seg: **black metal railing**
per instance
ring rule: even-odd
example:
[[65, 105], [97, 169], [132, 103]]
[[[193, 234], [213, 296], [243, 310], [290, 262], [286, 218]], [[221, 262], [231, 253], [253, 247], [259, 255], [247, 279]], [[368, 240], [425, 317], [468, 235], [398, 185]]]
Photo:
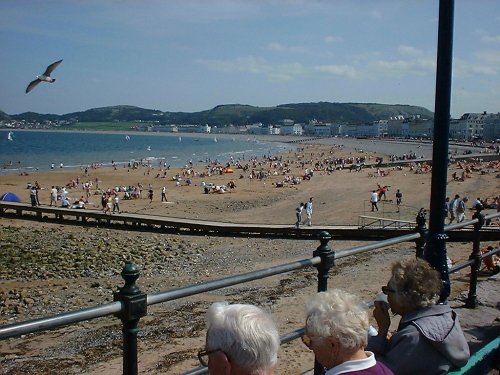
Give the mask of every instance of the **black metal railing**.
[[[250, 272], [240, 274], [152, 294], [147, 294], [140, 290], [135, 281], [140, 275], [139, 269], [132, 263], [126, 262], [121, 274], [125, 282], [114, 295], [114, 302], [89, 308], [71, 311], [51, 316], [8, 325], [0, 326], [0, 340], [64, 326], [111, 315], [118, 316], [122, 320], [123, 342], [123, 374], [134, 375], [138, 373], [137, 358], [137, 338], [139, 319], [147, 314], [147, 306], [174, 300], [202, 293], [277, 275], [312, 266], [318, 268], [317, 291], [326, 291], [330, 269], [335, 266], [335, 260], [409, 241], [416, 241], [416, 256], [422, 256], [421, 252], [425, 250], [425, 215], [417, 218], [418, 225], [415, 233], [401, 236], [336, 252], [327, 245], [331, 238], [330, 234], [324, 231], [319, 234], [320, 245], [313, 253], [313, 257]], [[474, 228], [473, 249], [469, 260], [450, 269], [450, 274], [471, 266], [469, 289], [466, 307], [473, 308], [477, 307], [476, 286], [482, 258], [500, 253], [500, 247], [485, 254], [479, 253], [481, 232], [485, 221], [500, 217], [500, 213], [491, 214], [485, 216], [479, 213], [471, 220], [446, 226], [444, 232], [471, 226]], [[282, 344], [291, 341], [303, 335], [303, 327], [281, 336]], [[197, 368], [187, 374], [205, 373], [206, 369]], [[317, 363], [315, 374], [320, 374], [320, 367]]]

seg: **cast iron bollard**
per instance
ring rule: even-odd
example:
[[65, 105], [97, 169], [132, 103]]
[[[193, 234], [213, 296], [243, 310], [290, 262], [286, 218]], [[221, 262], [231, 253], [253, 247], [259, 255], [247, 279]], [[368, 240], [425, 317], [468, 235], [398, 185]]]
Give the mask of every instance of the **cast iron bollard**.
[[[319, 237], [321, 245], [313, 252], [313, 257], [319, 256], [321, 259], [321, 263], [316, 266], [318, 270], [318, 292], [327, 291], [328, 285], [329, 270], [334, 266], [335, 262], [335, 253], [328, 245], [328, 243], [331, 239], [331, 235], [326, 231], [322, 231], [319, 233]], [[315, 358], [314, 371], [314, 375], [319, 375], [324, 374], [325, 369]]]
[[136, 285], [136, 281], [140, 275], [140, 273], [136, 265], [129, 261], [126, 261], [122, 271], [121, 275], [125, 282], [124, 286], [114, 293], [114, 301], [118, 301], [122, 302], [122, 311], [117, 315], [121, 320], [123, 325], [122, 329], [123, 337], [123, 375], [138, 375], [137, 350], [137, 334], [139, 330], [138, 325], [139, 319], [147, 314], [147, 295], [141, 291], [139, 287]]
[[477, 219], [478, 223], [474, 223], [473, 246], [473, 250], [468, 260], [474, 260], [474, 264], [471, 265], [470, 282], [468, 296], [465, 305], [468, 308], [475, 308], [478, 306], [477, 295], [477, 280], [481, 264], [480, 243], [480, 231], [485, 222], [484, 216], [481, 212], [483, 208], [481, 205], [477, 205], [475, 214], [473, 215], [472, 219]]
[[326, 231], [322, 231], [319, 233], [319, 237], [321, 245], [313, 252], [313, 257], [319, 256], [321, 259], [321, 263], [315, 267], [318, 269], [318, 292], [327, 291], [328, 277], [329, 270], [334, 266], [335, 262], [335, 253], [328, 245], [328, 243], [331, 239], [331, 235]]
[[427, 231], [426, 226], [426, 212], [424, 208], [421, 208], [418, 213], [416, 217], [416, 221], [417, 225], [416, 230], [421, 236], [415, 240], [416, 246], [416, 257], [419, 258], [424, 259], [424, 251], [425, 251]]

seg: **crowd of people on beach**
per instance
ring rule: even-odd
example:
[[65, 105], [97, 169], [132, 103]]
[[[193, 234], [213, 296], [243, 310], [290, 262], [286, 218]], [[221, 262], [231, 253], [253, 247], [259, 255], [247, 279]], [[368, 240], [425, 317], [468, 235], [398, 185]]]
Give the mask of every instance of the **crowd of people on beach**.
[[[315, 369], [326, 375], [347, 374], [382, 375], [443, 374], [466, 365], [470, 356], [469, 347], [456, 312], [448, 305], [439, 303], [442, 289], [440, 274], [421, 258], [407, 261], [399, 261], [393, 264], [390, 278], [375, 299], [373, 315], [378, 328], [371, 326], [367, 306], [355, 295], [339, 289], [320, 292], [310, 298], [305, 307], [305, 327], [302, 341], [306, 348], [314, 353], [317, 363]], [[207, 330], [204, 348], [197, 353], [200, 365], [208, 367], [208, 374], [273, 375], [277, 366], [280, 344], [279, 331], [274, 318], [270, 313], [255, 305], [237, 303], [215, 302], [209, 308], [206, 314]], [[397, 329], [391, 332], [391, 315], [400, 315], [401, 319]]]
[[[335, 154], [343, 147], [332, 146], [328, 151], [321, 150], [316, 152], [312, 146], [304, 146], [296, 149], [293, 153], [287, 154], [253, 156], [246, 160], [230, 158], [228, 162], [223, 163], [219, 160], [207, 160], [204, 166], [195, 166], [191, 160], [184, 167], [171, 172], [170, 166], [163, 161], [157, 166], [158, 172], [155, 178], [166, 178], [174, 183], [175, 188], [195, 186], [200, 186], [205, 194], [222, 194], [236, 191], [236, 183], [232, 177], [227, 183], [221, 183], [219, 178], [216, 183], [209, 181], [213, 177], [238, 173], [238, 180], [260, 181], [264, 182], [272, 178], [271, 187], [282, 188], [294, 187], [313, 179], [315, 175], [331, 175], [344, 171], [359, 171], [369, 168], [368, 177], [386, 177], [395, 172], [406, 173], [405, 168], [416, 174], [429, 173], [432, 169], [428, 163], [415, 160], [419, 157], [413, 152], [401, 155], [391, 155], [389, 159], [396, 162], [408, 161], [407, 165], [399, 163], [382, 168], [383, 158], [361, 150], [352, 151], [340, 157]], [[102, 189], [103, 182], [94, 173], [100, 166], [96, 164], [85, 167], [84, 177], [77, 176], [64, 186], [56, 186], [57, 193], [50, 192], [50, 205], [56, 205], [59, 201], [63, 207], [84, 208], [99, 207], [90, 201], [92, 195], [99, 196], [105, 194], [110, 204], [101, 206], [104, 213], [122, 212], [119, 201], [114, 203], [114, 199], [126, 201], [147, 198], [151, 204], [156, 201], [167, 202], [166, 189], [167, 181], [158, 186], [157, 181], [154, 188], [148, 175], [156, 168], [147, 160], [122, 165], [134, 170], [142, 168], [149, 185], [139, 182], [133, 185], [119, 185]], [[485, 162], [478, 159], [465, 161], [452, 162], [451, 166], [455, 165], [457, 169], [462, 171], [463, 177], [458, 176], [456, 170], [452, 175], [452, 181], [473, 178], [474, 173], [487, 173], [500, 170], [500, 162]], [[386, 200], [387, 184], [380, 184], [370, 197], [371, 211], [377, 211], [379, 200]], [[68, 191], [73, 191], [84, 190], [83, 199], [74, 199], [68, 205]], [[32, 204], [40, 205], [39, 193], [40, 186], [35, 185], [30, 196]], [[450, 207], [448, 199], [447, 214], [456, 215], [449, 219], [451, 223], [457, 217], [465, 217], [454, 207]], [[402, 193], [398, 192], [400, 196], [396, 196], [396, 212], [400, 211]], [[308, 202], [304, 202], [304, 211]], [[304, 224], [300, 221], [296, 226]], [[92, 171], [93, 178], [89, 178]], [[143, 194], [145, 189], [148, 195]]]

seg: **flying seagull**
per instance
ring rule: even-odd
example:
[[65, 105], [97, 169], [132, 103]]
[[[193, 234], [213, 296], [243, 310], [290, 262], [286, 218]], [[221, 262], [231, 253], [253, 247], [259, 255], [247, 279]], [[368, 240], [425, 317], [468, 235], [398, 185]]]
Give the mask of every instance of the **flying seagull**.
[[37, 78], [31, 82], [30, 83], [26, 89], [26, 93], [28, 93], [39, 83], [43, 81], [51, 83], [55, 82], [54, 78], [50, 77], [51, 72], [64, 60], [60, 60], [55, 62], [51, 64], [46, 68], [45, 72], [41, 75], [37, 76]]

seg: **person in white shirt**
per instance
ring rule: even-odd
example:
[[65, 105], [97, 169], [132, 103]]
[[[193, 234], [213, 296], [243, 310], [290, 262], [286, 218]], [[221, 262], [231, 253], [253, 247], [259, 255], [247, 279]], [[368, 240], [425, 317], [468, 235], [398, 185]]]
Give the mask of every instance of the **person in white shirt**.
[[371, 194], [370, 200], [371, 204], [371, 209], [372, 213], [376, 208], [376, 211], [378, 211], [378, 205], [377, 207], [378, 197], [379, 199], [378, 194], [376, 191], [377, 190], [373, 190]]
[[457, 223], [460, 223], [465, 220], [465, 215], [466, 203], [468, 199], [469, 198], [465, 197], [461, 199], [460, 198], [456, 199], [454, 203], [454, 209]]
[[57, 188], [54, 187], [56, 186], [52, 186], [50, 194], [50, 206], [52, 206], [54, 202], [54, 206], [58, 205], [57, 204]]
[[121, 213], [119, 203], [119, 198], [118, 194], [115, 194], [113, 200], [113, 209], [112, 211], [114, 214], [115, 210], [118, 211], [119, 215]]
[[307, 218], [304, 224], [311, 226], [312, 224], [313, 203], [313, 198], [311, 197], [308, 202], [305, 203], [306, 218]]

